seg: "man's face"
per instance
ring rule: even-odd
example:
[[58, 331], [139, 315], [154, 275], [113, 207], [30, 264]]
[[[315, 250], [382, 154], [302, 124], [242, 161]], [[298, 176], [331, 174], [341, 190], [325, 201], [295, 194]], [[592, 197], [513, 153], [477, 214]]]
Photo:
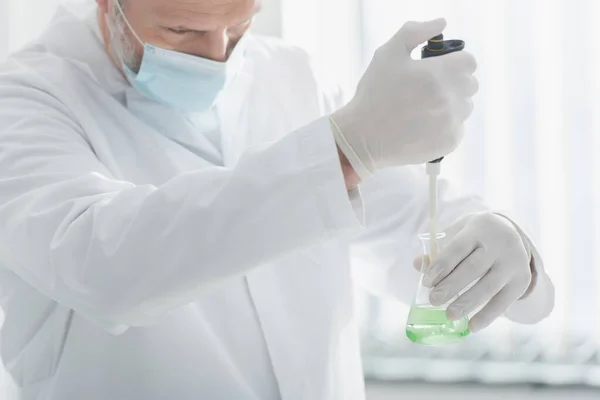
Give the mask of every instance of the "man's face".
[[[125, 14], [132, 28], [142, 41], [163, 48], [206, 58], [216, 61], [225, 61], [240, 38], [249, 28], [253, 17], [260, 9], [260, 0], [120, 0]], [[116, 15], [116, 0], [97, 0], [102, 11], [107, 12], [107, 16]], [[131, 36], [130, 41], [135, 48], [135, 54], [142, 55], [142, 45]], [[124, 34], [131, 35], [131, 31]]]

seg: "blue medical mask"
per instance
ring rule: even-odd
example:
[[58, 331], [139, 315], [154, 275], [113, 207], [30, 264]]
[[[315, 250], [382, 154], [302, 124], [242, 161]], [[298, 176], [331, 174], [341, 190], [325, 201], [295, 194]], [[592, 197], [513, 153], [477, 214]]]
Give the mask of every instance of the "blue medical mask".
[[139, 70], [136, 74], [125, 62], [125, 56], [116, 51], [126, 76], [133, 87], [143, 94], [159, 103], [187, 112], [194, 112], [207, 110], [213, 106], [217, 100], [220, 93], [232, 82], [243, 67], [245, 62], [246, 42], [245, 37], [241, 38], [226, 62], [219, 62], [200, 57], [161, 48], [142, 41], [133, 30], [117, 0], [115, 4], [128, 28], [143, 46], [144, 50]]

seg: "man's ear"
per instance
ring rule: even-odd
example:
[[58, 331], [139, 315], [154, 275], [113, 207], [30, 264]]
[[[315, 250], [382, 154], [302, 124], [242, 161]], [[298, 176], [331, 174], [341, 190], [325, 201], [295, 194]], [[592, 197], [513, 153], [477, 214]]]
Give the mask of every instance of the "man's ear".
[[96, 0], [97, 6], [97, 20], [100, 30], [101, 35], [104, 42], [105, 51], [109, 56], [113, 64], [118, 65], [114, 60], [111, 54], [110, 45], [109, 35], [107, 26], [106, 21], [106, 16], [108, 13], [108, 9], [112, 0]]
[[108, 4], [109, 0], [96, 0], [97, 4], [99, 8], [102, 13], [107, 13], [108, 9]]

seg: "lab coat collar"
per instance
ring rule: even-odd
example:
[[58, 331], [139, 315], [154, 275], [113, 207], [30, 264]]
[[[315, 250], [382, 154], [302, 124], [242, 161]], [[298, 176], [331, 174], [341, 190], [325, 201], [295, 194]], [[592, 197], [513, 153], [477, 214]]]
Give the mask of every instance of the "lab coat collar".
[[[156, 102], [139, 93], [136, 89], [130, 86], [125, 91], [125, 104], [131, 113], [160, 133], [196, 153], [215, 165], [224, 166], [233, 166], [247, 146], [248, 120], [248, 98], [253, 78], [253, 61], [249, 58], [237, 76], [220, 95], [215, 106], [209, 110], [196, 113], [183, 113]], [[217, 129], [220, 136], [220, 146], [216, 147], [204, 134], [207, 129]], [[205, 126], [203, 121], [211, 121], [216, 118], [215, 126]]]
[[[232, 83], [229, 88], [224, 90], [216, 104], [216, 108], [221, 130], [221, 141], [224, 166], [229, 167], [235, 165], [242, 154], [248, 146], [248, 129], [249, 95], [254, 75], [254, 64], [252, 58], [248, 55], [244, 66]], [[254, 38], [249, 34], [247, 34], [248, 48], [248, 53], [251, 54]]]
[[[119, 100], [123, 100], [123, 95], [128, 83], [119, 70], [114, 66], [105, 50], [104, 44], [93, 25], [91, 13], [95, 13], [96, 5], [72, 4], [68, 6], [59, 6], [49, 26], [41, 37], [41, 42], [49, 47], [53, 53], [81, 66], [81, 68], [89, 73], [91, 79], [95, 81], [109, 94]], [[73, 37], [77, 38], [77, 46], [73, 46]]]

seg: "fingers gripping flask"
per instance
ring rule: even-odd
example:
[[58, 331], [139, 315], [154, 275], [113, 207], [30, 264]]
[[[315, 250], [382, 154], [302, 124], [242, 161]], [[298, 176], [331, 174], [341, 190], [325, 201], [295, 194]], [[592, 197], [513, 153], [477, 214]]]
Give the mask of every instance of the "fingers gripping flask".
[[[430, 262], [432, 242], [430, 234], [423, 234], [418, 236], [422, 244], [421, 270], [421, 276], [415, 297], [410, 310], [406, 327], [406, 335], [412, 342], [423, 345], [440, 345], [452, 343], [459, 341], [469, 335], [469, 321], [468, 317], [464, 317], [458, 320], [450, 320], [446, 315], [446, 309], [450, 302], [442, 306], [433, 306], [429, 301], [431, 290], [423, 285], [423, 278]], [[444, 233], [437, 233], [437, 244], [438, 250], [443, 249], [446, 236]]]

